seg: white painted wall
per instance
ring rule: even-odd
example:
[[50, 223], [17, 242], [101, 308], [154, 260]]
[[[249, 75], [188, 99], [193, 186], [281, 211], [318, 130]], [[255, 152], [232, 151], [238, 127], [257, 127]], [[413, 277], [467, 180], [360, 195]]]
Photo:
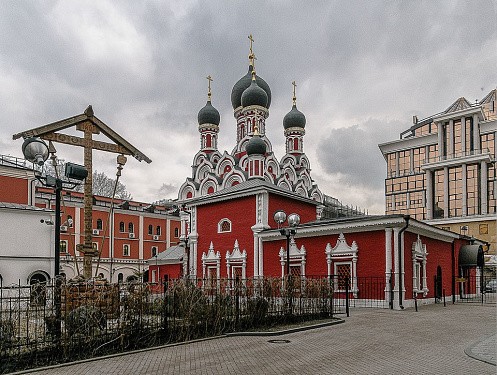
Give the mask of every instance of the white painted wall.
[[[43, 271], [53, 277], [54, 271], [54, 225], [48, 225], [40, 220], [49, 220], [54, 221], [54, 216], [53, 211], [37, 209], [33, 207], [28, 209], [12, 208], [0, 208], [0, 275], [2, 279], [3, 286], [20, 283], [23, 285], [27, 285], [30, 275], [38, 271]], [[26, 208], [30, 206], [22, 206]]]

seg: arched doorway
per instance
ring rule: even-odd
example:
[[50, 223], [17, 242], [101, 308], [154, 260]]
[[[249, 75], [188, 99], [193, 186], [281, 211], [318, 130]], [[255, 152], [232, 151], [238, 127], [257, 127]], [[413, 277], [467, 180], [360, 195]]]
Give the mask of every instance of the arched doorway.
[[42, 271], [37, 271], [30, 275], [28, 280], [30, 287], [30, 307], [42, 307], [46, 305], [47, 293], [47, 283], [50, 278], [48, 274]]
[[443, 295], [443, 289], [442, 274], [442, 270], [441, 266], [437, 266], [437, 272], [435, 278], [435, 294], [436, 292], [435, 298], [437, 299], [441, 299]]

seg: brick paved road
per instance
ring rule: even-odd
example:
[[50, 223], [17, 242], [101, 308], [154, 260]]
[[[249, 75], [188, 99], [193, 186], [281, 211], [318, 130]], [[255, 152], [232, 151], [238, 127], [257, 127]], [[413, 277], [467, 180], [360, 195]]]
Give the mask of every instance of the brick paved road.
[[[243, 336], [227, 337], [145, 351], [49, 369], [43, 369], [34, 373], [47, 375], [66, 374], [76, 375], [89, 374], [248, 374], [472, 374], [497, 374], [497, 366], [477, 360], [465, 354], [465, 350], [491, 337], [496, 331], [496, 305], [458, 304], [445, 307], [441, 305], [421, 306], [418, 313], [412, 310], [401, 311], [358, 309], [351, 311], [351, 316], [343, 324], [273, 337], [253, 337]], [[268, 343], [272, 339], [287, 339], [290, 343]], [[495, 360], [495, 347], [493, 354]]]

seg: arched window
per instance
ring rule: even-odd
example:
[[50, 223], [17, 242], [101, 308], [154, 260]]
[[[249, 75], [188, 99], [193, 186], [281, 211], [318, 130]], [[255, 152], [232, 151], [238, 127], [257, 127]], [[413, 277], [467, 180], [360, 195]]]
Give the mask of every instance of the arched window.
[[66, 253], [67, 251], [67, 245], [68, 241], [66, 240], [61, 240], [60, 243], [60, 252], [62, 253]]
[[148, 233], [149, 235], [153, 235], [153, 225], [149, 225], [148, 228]]
[[97, 219], [96, 225], [96, 229], [101, 230], [103, 229], [103, 223], [101, 219]]
[[175, 238], [179, 237], [179, 228], [174, 228], [174, 237], [177, 237]]
[[161, 228], [162, 227], [158, 226], [156, 228], [156, 235], [161, 235]]
[[123, 256], [130, 256], [129, 244], [128, 246], [128, 244], [124, 244], [123, 247]]
[[190, 191], [186, 194], [186, 198], [189, 199], [191, 199], [193, 197], [193, 193]]
[[128, 225], [128, 232], [130, 233], [134, 233], [134, 226], [132, 222], [131, 221]]
[[124, 222], [120, 222], [119, 225], [119, 230], [121, 233], [125, 232], [125, 226]]
[[119, 273], [118, 276], [118, 283], [122, 284], [124, 279], [124, 277], [122, 273]]
[[214, 189], [211, 185], [207, 190], [207, 194], [211, 194], [214, 193]]
[[151, 257], [155, 257], [157, 254], [157, 248], [156, 246], [152, 246], [151, 249]]
[[218, 224], [218, 233], [232, 232], [231, 231], [231, 222], [227, 219], [222, 219]]

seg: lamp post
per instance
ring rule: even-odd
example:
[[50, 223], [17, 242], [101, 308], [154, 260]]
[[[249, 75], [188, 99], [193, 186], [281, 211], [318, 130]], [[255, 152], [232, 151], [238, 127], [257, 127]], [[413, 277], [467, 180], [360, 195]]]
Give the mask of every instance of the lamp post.
[[[54, 277], [56, 278], [60, 273], [60, 237], [61, 215], [61, 193], [65, 183], [68, 188], [73, 188], [78, 184], [76, 183], [65, 182], [56, 177], [50, 176], [42, 176], [35, 173], [35, 177], [45, 186], [54, 188], [55, 194], [55, 250], [55, 264]], [[22, 151], [26, 160], [42, 166], [49, 157], [49, 148], [44, 141], [38, 138], [32, 137], [24, 140], [22, 147]], [[85, 179], [88, 173], [84, 167], [71, 163], [66, 163], [65, 172], [65, 176], [71, 179], [75, 179], [80, 181]]]
[[[286, 275], [289, 276], [290, 274], [290, 239], [294, 237], [296, 233], [296, 228], [300, 223], [300, 216], [295, 213], [288, 215], [282, 210], [277, 210], [274, 214], [273, 218], [278, 225], [279, 230], [282, 235], [286, 237]], [[288, 228], [279, 228], [286, 220], [288, 223]]]

